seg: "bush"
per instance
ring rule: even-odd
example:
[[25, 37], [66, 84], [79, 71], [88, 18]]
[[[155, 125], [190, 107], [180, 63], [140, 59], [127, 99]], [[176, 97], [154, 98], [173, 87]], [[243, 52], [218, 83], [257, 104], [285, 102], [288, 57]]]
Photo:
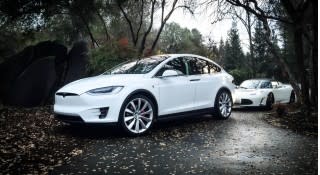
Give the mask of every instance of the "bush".
[[234, 69], [228, 72], [234, 77], [235, 84], [239, 85], [240, 83], [249, 78], [250, 71], [245, 69]]
[[125, 47], [121, 46], [118, 42], [111, 42], [113, 43], [106, 45], [98, 47], [100, 48], [92, 49], [90, 52], [89, 64], [88, 65], [87, 72], [88, 76], [91, 76], [100, 74], [113, 67], [127, 60], [134, 59], [137, 54], [136, 50], [135, 50], [130, 47]]

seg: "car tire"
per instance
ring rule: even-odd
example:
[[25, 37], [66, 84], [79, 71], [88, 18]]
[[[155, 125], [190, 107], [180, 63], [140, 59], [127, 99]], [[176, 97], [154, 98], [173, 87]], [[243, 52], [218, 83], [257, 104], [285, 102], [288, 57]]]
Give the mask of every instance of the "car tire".
[[266, 109], [271, 110], [273, 106], [274, 101], [274, 97], [273, 93], [269, 93], [266, 100], [266, 107], [265, 105]]
[[150, 130], [154, 122], [155, 116], [156, 116], [155, 109], [156, 109], [154, 103], [146, 96], [138, 94], [139, 95], [134, 95], [126, 99], [122, 105], [119, 115], [119, 123], [122, 128], [126, 133], [127, 134], [131, 136], [138, 136], [143, 134]]
[[214, 115], [218, 117], [220, 119], [228, 119], [230, 117], [232, 110], [232, 97], [229, 91], [225, 90], [220, 90], [217, 94], [215, 100]]
[[295, 102], [295, 95], [294, 91], [292, 91], [290, 97], [289, 104], [291, 104]]

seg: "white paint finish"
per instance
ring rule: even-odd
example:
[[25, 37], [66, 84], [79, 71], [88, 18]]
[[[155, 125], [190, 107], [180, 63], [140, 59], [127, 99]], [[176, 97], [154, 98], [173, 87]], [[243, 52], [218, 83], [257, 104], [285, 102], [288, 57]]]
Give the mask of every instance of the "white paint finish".
[[170, 77], [158, 79], [159, 85], [158, 84], [159, 92], [159, 115], [163, 115], [173, 113], [182, 112], [186, 111], [193, 110], [194, 106], [195, 85], [190, 82], [188, 77], [186, 76], [177, 76], [175, 77]]
[[[277, 82], [272, 81], [273, 88], [266, 88], [248, 89], [244, 89], [240, 88], [235, 90], [236, 94], [235, 92], [236, 103], [240, 103], [242, 98], [243, 99], [248, 99], [250, 100], [254, 103], [249, 105], [244, 105], [240, 104], [240, 106], [257, 106], [266, 105], [266, 101], [268, 94], [273, 93], [274, 97], [275, 103], [288, 103], [290, 100], [291, 93], [293, 89], [291, 85], [287, 85], [280, 83], [282, 82], [275, 81]], [[262, 103], [261, 102], [261, 98], [262, 100], [263, 98]]]
[[[55, 95], [54, 113], [68, 115], [79, 115], [86, 123], [101, 123], [118, 122], [118, 119], [121, 107], [126, 98], [132, 93], [137, 90], [144, 90], [150, 92], [156, 99], [158, 106], [158, 115], [170, 114], [180, 112], [184, 112], [196, 109], [202, 109], [210, 107], [214, 108], [214, 100], [219, 89], [223, 87], [228, 88], [233, 96], [234, 92], [234, 84], [232, 84], [233, 78], [221, 68], [221, 72], [216, 74], [175, 76], [158, 78], [154, 76], [166, 63], [177, 57], [195, 57], [206, 60], [215, 64], [214, 62], [204, 57], [188, 54], [171, 54], [168, 58], [158, 65], [153, 70], [146, 74], [127, 74], [105, 75], [100, 75], [95, 77], [91, 77], [75, 81], [63, 87], [56, 92], [76, 93], [79, 96], [68, 96], [64, 97]], [[115, 94], [91, 95], [86, 92], [93, 89], [100, 88], [110, 86], [123, 86], [123, 89], [119, 92]], [[98, 109], [104, 107], [110, 107], [106, 118], [100, 120], [97, 114]], [[202, 81], [189, 81], [198, 77]]]

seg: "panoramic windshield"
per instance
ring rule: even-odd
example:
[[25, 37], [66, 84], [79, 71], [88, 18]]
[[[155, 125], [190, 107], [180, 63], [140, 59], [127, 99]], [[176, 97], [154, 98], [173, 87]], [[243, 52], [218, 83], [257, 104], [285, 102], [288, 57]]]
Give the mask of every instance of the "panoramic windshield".
[[245, 81], [240, 84], [240, 88], [251, 89], [256, 89], [258, 86], [260, 82], [260, 80], [247, 80]]
[[109, 74], [145, 74], [151, 71], [152, 70], [159, 64], [169, 56], [153, 56], [151, 57], [145, 58], [138, 60], [131, 61], [123, 63], [103, 73], [104, 75]]

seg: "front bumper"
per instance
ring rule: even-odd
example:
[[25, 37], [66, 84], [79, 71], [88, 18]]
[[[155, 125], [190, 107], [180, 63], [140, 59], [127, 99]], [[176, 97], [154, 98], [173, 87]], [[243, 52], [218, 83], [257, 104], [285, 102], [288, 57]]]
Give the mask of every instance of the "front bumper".
[[56, 114], [56, 118], [65, 122], [70, 123], [113, 123], [118, 122], [118, 118], [123, 99], [118, 94], [110, 95], [91, 95], [84, 93], [83, 94], [70, 96], [55, 95], [54, 113]]
[[237, 94], [236, 96], [235, 105], [238, 106], [265, 106], [266, 104], [266, 97], [261, 96], [257, 95], [247, 95], [249, 94], [241, 95]]

